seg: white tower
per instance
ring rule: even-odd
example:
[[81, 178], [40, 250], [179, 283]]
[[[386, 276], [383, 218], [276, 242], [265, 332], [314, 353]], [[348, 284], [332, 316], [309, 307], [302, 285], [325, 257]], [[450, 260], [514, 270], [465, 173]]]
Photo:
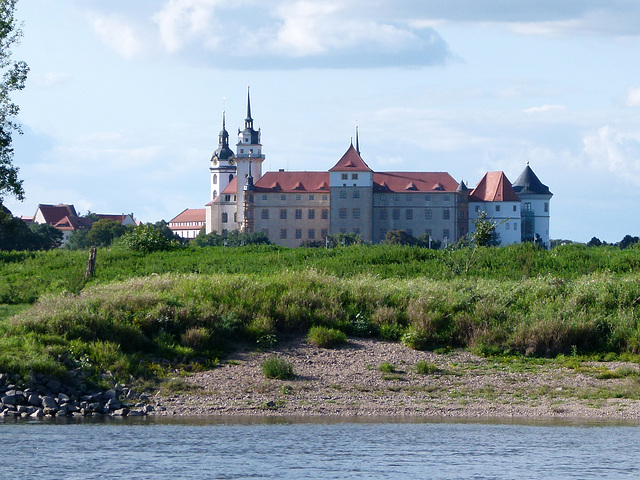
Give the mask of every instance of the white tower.
[[238, 129], [238, 134], [237, 153], [235, 158], [237, 167], [237, 178], [238, 212], [237, 218], [240, 222], [244, 217], [244, 193], [250, 174], [256, 182], [262, 175], [262, 167], [265, 157], [262, 153], [262, 146], [260, 142], [261, 133], [260, 129], [254, 130], [253, 121], [251, 114], [250, 93], [248, 86], [247, 103], [247, 115], [245, 119], [244, 130]]
[[225, 127], [225, 112], [223, 112], [223, 120], [222, 129], [219, 134], [219, 144], [218, 148], [213, 154], [210, 161], [211, 183], [211, 201], [215, 200], [220, 193], [225, 189], [237, 174], [237, 169], [235, 163], [235, 157], [233, 152], [229, 146], [229, 135]]

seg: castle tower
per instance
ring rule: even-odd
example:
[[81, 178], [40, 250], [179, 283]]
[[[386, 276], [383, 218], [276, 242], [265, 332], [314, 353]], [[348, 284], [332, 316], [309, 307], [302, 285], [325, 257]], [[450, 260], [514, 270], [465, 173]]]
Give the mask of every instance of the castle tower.
[[261, 130], [254, 130], [254, 121], [251, 114], [250, 93], [248, 86], [247, 97], [247, 112], [243, 130], [238, 129], [238, 137], [236, 161], [237, 167], [238, 220], [242, 222], [244, 218], [244, 192], [250, 175], [257, 181], [262, 175], [262, 167], [265, 157], [262, 152], [262, 146], [260, 142], [261, 136]]
[[219, 146], [213, 154], [210, 161], [211, 183], [211, 201], [215, 200], [218, 195], [225, 189], [237, 174], [237, 169], [235, 164], [236, 158], [229, 146], [229, 135], [226, 129], [226, 117], [224, 111], [223, 116], [222, 129], [219, 134]]
[[547, 186], [542, 183], [530, 167], [528, 161], [526, 167], [514, 183], [513, 187], [522, 202], [521, 206], [522, 226], [521, 231], [522, 241], [541, 241], [548, 249], [549, 245], [550, 200], [553, 195]]

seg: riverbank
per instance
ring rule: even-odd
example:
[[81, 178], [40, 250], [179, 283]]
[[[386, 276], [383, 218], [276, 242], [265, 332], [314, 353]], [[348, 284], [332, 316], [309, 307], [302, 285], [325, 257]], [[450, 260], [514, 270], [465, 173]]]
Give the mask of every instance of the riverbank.
[[[444, 353], [415, 351], [400, 344], [353, 337], [342, 349], [318, 349], [298, 337], [278, 343], [277, 351], [257, 352], [239, 350], [214, 369], [178, 377], [168, 382], [166, 388], [150, 398], [156, 415], [180, 416], [205, 415], [340, 417], [354, 416], [415, 417], [479, 417], [640, 419], [640, 372], [637, 364], [620, 362], [581, 362], [570, 357], [562, 360], [527, 359], [523, 358], [495, 359], [480, 357], [463, 350]], [[292, 380], [266, 379], [260, 368], [261, 361], [275, 353], [292, 364], [297, 377]], [[415, 366], [424, 361], [422, 373]]]

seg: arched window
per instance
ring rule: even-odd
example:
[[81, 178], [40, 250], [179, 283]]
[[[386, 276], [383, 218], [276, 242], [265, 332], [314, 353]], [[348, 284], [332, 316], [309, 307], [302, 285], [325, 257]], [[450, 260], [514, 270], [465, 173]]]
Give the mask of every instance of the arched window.
[[217, 190], [214, 190], [213, 193], [213, 198], [215, 199], [217, 196]]
[[217, 184], [218, 178], [217, 174], [214, 174], [213, 177], [213, 184]]
[[228, 214], [225, 212], [223, 212], [222, 215], [222, 223], [227, 223], [228, 221]]

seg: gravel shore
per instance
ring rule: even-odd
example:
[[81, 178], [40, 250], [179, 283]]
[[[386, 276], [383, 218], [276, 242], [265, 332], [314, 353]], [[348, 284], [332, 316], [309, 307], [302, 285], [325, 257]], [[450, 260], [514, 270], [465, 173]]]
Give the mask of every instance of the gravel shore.
[[[351, 339], [344, 347], [337, 349], [321, 349], [310, 345], [301, 338], [278, 343], [277, 351], [259, 352], [237, 351], [213, 370], [194, 373], [173, 382], [173, 390], [163, 390], [152, 399], [159, 415], [219, 416], [226, 415], [254, 416], [401, 417], [529, 418], [640, 419], [640, 384], [637, 364], [584, 362], [567, 368], [559, 362], [497, 361], [476, 356], [466, 351], [455, 351], [444, 354], [416, 351], [399, 344], [367, 339]], [[274, 353], [293, 363], [296, 379], [286, 381], [266, 379], [260, 369], [260, 363]], [[422, 361], [431, 363], [433, 373], [418, 374], [415, 365]], [[378, 368], [384, 361], [393, 366], [393, 371], [383, 372]]]

